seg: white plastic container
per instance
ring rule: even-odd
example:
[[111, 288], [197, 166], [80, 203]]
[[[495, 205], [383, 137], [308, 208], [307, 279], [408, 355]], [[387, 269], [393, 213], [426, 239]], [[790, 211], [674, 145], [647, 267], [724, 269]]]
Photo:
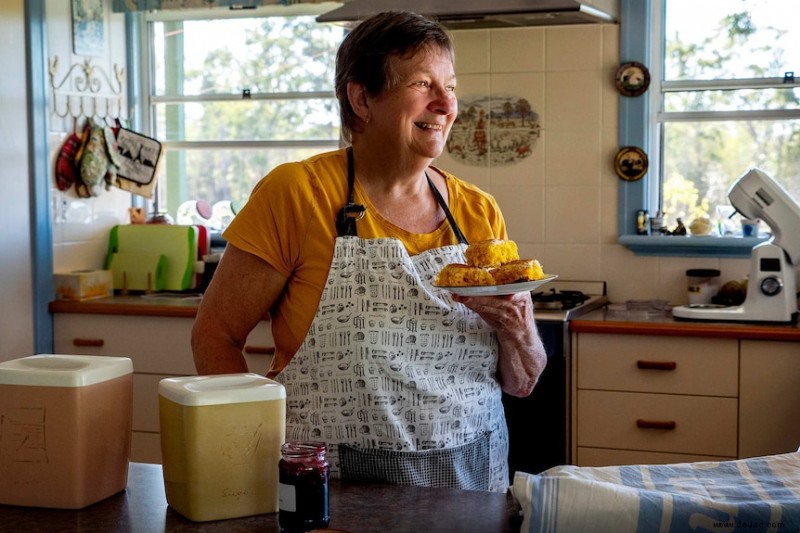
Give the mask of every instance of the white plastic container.
[[188, 519], [199, 522], [278, 512], [278, 468], [281, 444], [285, 441], [286, 394], [283, 385], [256, 374], [246, 373], [211, 376], [200, 376], [162, 379], [159, 386], [160, 433], [165, 487], [168, 504]]
[[711, 303], [713, 298], [717, 293], [719, 289], [719, 281], [720, 271], [716, 269], [690, 269], [686, 271], [688, 288], [688, 300], [690, 305], [706, 305]]
[[133, 367], [130, 358], [118, 357], [42, 354], [0, 363], [0, 503], [13, 505], [73, 509], [82, 508], [122, 491], [127, 484], [131, 436], [132, 412]]

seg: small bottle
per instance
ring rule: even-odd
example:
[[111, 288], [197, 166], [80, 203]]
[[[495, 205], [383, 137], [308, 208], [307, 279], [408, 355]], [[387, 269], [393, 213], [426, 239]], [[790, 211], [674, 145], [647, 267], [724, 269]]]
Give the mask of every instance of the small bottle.
[[637, 227], [637, 234], [642, 235], [648, 234], [648, 210], [641, 209], [636, 211], [637, 217], [636, 221]]
[[309, 531], [318, 528], [326, 528], [329, 523], [328, 484], [328, 473], [329, 467], [326, 457], [327, 448], [325, 443], [315, 442], [289, 441], [281, 446], [281, 459], [279, 463], [279, 524], [282, 531], [293, 533]]

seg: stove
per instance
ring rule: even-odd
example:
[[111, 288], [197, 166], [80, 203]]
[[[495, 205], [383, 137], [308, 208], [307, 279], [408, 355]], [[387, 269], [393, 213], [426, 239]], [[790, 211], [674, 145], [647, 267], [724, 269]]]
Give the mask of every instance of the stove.
[[569, 328], [569, 321], [608, 304], [605, 281], [574, 281], [557, 279], [532, 292], [531, 297], [534, 302], [534, 317], [547, 354], [547, 365], [530, 396], [523, 398], [514, 397], [504, 394], [503, 401], [509, 433], [509, 468], [512, 482], [515, 471], [537, 473], [557, 465], [570, 464], [570, 414], [571, 338]]
[[534, 314], [537, 321], [550, 321], [565, 322], [609, 304], [605, 281], [574, 281], [557, 279], [532, 292], [532, 298], [534, 302]]

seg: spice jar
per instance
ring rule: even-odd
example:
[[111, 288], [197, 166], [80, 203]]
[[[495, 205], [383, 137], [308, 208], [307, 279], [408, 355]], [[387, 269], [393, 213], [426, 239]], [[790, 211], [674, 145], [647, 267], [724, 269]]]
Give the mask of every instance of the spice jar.
[[316, 528], [327, 528], [329, 521], [328, 490], [328, 464], [326, 458], [326, 443], [317, 442], [291, 441], [283, 444], [281, 448], [281, 458], [279, 464], [279, 524], [282, 531], [294, 533], [309, 531]]

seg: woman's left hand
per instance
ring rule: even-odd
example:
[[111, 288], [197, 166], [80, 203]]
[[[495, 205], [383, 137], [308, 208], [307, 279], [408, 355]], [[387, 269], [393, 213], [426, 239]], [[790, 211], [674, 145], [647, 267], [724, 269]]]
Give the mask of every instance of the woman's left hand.
[[478, 314], [496, 331], [500, 348], [500, 355], [498, 367], [498, 379], [504, 392], [516, 396], [524, 397], [530, 394], [546, 364], [546, 354], [534, 320], [533, 302], [528, 291], [519, 294], [500, 296], [488, 296], [466, 297], [453, 294], [451, 299], [464, 305]]

